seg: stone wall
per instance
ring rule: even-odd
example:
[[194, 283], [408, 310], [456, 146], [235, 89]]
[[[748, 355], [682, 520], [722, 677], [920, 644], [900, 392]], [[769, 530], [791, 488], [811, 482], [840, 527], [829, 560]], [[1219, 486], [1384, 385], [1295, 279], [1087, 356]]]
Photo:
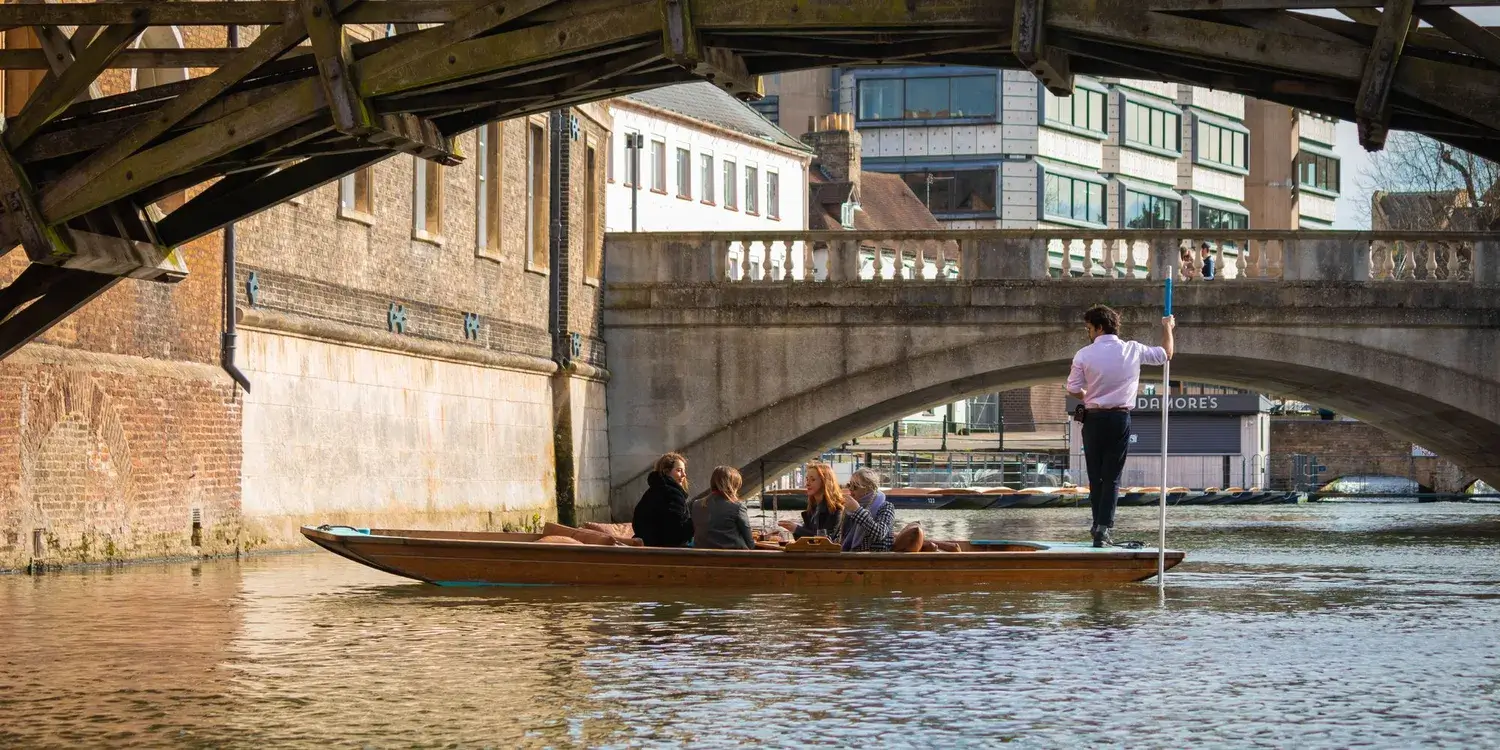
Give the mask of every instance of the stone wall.
[[1411, 478], [1432, 492], [1461, 492], [1477, 479], [1442, 457], [1413, 456], [1413, 443], [1361, 422], [1287, 419], [1277, 419], [1271, 423], [1271, 455], [1269, 463], [1271, 487], [1292, 488], [1295, 482], [1307, 482], [1307, 477], [1294, 477], [1294, 455], [1314, 456], [1318, 464], [1328, 467], [1314, 481], [1325, 483], [1347, 475], [1384, 475]]
[[[577, 364], [559, 372], [549, 326], [552, 269], [545, 254], [534, 258], [527, 247], [527, 128], [535, 123], [551, 136], [547, 115], [500, 123], [496, 168], [500, 186], [498, 246], [479, 242], [480, 160], [486, 158], [473, 131], [457, 138], [466, 162], [443, 170], [440, 189], [441, 221], [419, 230], [413, 212], [418, 188], [417, 162], [404, 154], [371, 167], [369, 211], [341, 208], [343, 185], [330, 183], [241, 224], [236, 294], [245, 332], [241, 365], [253, 383], [244, 407], [246, 547], [295, 548], [304, 545], [296, 527], [320, 523], [485, 530], [558, 519], [559, 466], [569, 466], [577, 515], [585, 520], [606, 515], [608, 487], [608, 446], [602, 384], [608, 377], [599, 329], [598, 280], [587, 277], [590, 236], [602, 240], [602, 195], [609, 119], [602, 106], [574, 109], [580, 135], [571, 141], [564, 331], [580, 334]], [[589, 234], [585, 191], [596, 190], [595, 233]], [[595, 185], [587, 184], [589, 146], [595, 147]]]

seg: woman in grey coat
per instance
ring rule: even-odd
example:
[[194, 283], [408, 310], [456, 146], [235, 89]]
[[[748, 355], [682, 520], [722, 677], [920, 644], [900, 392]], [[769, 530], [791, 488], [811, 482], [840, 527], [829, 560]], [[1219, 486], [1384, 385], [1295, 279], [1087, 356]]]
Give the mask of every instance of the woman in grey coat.
[[726, 466], [718, 466], [711, 475], [710, 494], [693, 502], [691, 510], [694, 531], [693, 544], [694, 549], [754, 549], [755, 544], [751, 532], [748, 510], [740, 501], [737, 494], [742, 484], [742, 477], [736, 469]]

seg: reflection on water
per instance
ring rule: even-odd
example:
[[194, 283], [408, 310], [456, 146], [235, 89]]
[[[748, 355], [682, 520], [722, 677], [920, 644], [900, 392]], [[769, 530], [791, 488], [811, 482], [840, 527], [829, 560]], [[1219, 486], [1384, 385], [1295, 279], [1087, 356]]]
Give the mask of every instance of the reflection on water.
[[[395, 747], [880, 746], [991, 745], [1010, 738], [1037, 746], [1487, 746], [1500, 744], [1500, 653], [1492, 641], [1500, 625], [1500, 507], [1463, 504], [1172, 508], [1171, 546], [1188, 550], [1189, 560], [1171, 572], [1165, 605], [1152, 584], [1105, 589], [976, 593], [956, 591], [725, 593], [656, 589], [615, 593], [566, 589], [442, 590], [394, 578], [325, 554], [0, 579], [0, 747]], [[1080, 538], [1086, 511], [1060, 509], [912, 513], [940, 536]], [[1123, 508], [1121, 538], [1154, 539], [1154, 508]]]

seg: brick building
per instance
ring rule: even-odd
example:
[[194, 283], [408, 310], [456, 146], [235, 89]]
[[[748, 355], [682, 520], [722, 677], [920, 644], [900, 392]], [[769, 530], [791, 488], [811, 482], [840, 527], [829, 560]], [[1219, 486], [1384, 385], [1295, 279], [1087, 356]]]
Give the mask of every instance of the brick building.
[[[0, 568], [302, 547], [297, 525], [324, 522], [485, 529], [569, 516], [583, 520], [607, 515], [608, 455], [604, 406], [605, 356], [598, 333], [604, 174], [612, 119], [606, 105], [597, 104], [492, 124], [457, 138], [465, 163], [446, 168], [401, 154], [247, 220], [235, 226], [237, 363], [251, 384], [246, 393], [219, 366], [223, 306], [224, 232], [184, 247], [189, 275], [178, 284], [124, 281], [0, 364], [0, 543]], [[197, 70], [111, 71], [98, 96], [207, 73]], [[223, 47], [225, 28], [202, 27], [146, 34], [142, 46]], [[4, 110], [14, 115], [42, 79], [40, 70], [5, 73]], [[0, 280], [9, 281], [25, 267], [24, 252], [0, 258]], [[37, 46], [28, 29], [4, 32], [8, 48]], [[254, 41], [255, 29], [244, 26], [240, 43]], [[157, 204], [166, 211], [181, 203], [181, 196]]]

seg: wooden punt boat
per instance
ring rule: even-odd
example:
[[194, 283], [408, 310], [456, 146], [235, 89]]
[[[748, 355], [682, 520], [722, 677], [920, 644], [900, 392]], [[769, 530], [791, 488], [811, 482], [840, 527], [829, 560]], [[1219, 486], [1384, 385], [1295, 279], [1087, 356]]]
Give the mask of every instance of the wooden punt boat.
[[[898, 587], [915, 585], [1032, 587], [1114, 584], [1142, 581], [1156, 575], [1156, 549], [1094, 548], [1085, 543], [1006, 541], [959, 542], [960, 552], [845, 553], [840, 551], [730, 550], [540, 543], [541, 534], [349, 528], [326, 525], [300, 528], [305, 537], [332, 553], [391, 574], [443, 586], [533, 586], [537, 585], [614, 586], [762, 587], [777, 588], [828, 586]], [[1164, 561], [1169, 569], [1183, 560], [1184, 552], [1167, 550]]]

